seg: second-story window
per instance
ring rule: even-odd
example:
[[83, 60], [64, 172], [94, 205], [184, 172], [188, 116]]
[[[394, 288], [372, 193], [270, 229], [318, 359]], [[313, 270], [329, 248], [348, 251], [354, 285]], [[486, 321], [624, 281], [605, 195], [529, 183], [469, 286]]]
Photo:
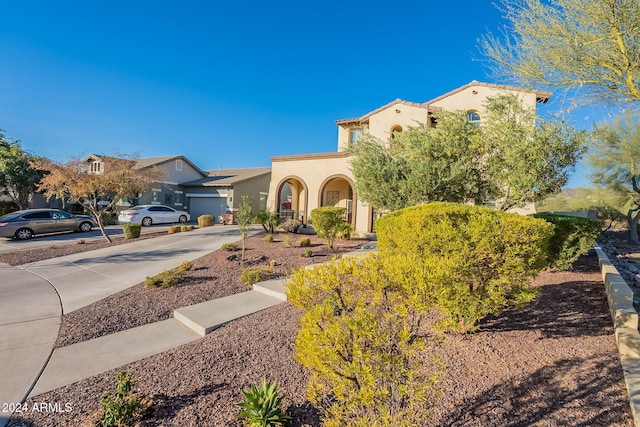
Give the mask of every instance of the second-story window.
[[480, 115], [476, 112], [472, 111], [468, 111], [470, 112], [467, 112], [467, 118], [468, 122], [477, 126], [479, 126], [481, 121]]
[[349, 131], [349, 143], [352, 145], [358, 142], [359, 139], [362, 138], [363, 133], [363, 129], [361, 128], [354, 128]]
[[391, 130], [390, 135], [392, 139], [395, 138], [395, 135], [402, 132], [403, 130], [402, 126], [398, 125], [396, 125], [391, 128]]
[[182, 171], [182, 165], [183, 167], [182, 161], [183, 160], [176, 160], [176, 171]]

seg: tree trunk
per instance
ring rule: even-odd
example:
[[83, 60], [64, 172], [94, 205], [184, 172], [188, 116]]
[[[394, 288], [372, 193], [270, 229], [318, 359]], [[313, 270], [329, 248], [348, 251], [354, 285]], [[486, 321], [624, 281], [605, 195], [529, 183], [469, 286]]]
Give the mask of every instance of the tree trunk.
[[629, 233], [628, 240], [630, 244], [639, 244], [638, 227], [638, 223], [640, 219], [640, 207], [636, 207], [635, 209], [629, 209], [627, 216], [629, 228]]

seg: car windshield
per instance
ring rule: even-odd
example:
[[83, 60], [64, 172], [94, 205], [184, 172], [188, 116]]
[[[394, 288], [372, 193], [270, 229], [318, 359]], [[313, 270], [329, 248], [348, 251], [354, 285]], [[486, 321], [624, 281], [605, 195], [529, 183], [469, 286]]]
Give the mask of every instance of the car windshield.
[[9, 213], [2, 216], [0, 216], [0, 221], [7, 220], [12, 218], [16, 216], [17, 216], [18, 213], [16, 212], [12, 212], [14, 213]]

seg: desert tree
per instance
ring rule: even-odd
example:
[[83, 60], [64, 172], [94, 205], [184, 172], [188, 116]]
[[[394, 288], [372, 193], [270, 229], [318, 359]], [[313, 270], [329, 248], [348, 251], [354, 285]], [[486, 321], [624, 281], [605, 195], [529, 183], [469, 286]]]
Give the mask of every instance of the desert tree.
[[640, 6], [637, 0], [502, 0], [501, 10], [507, 23], [498, 33], [486, 33], [479, 41], [479, 48], [483, 55], [488, 58], [495, 77], [511, 81], [515, 80], [526, 87], [542, 87], [566, 89], [577, 89], [585, 102], [610, 101], [627, 104], [640, 102]]
[[545, 121], [536, 118], [535, 110], [525, 107], [516, 95], [503, 93], [486, 99], [485, 118], [480, 126], [468, 122], [466, 111], [438, 112], [436, 128], [420, 125], [406, 130], [386, 142], [367, 135], [351, 148], [351, 168], [354, 174], [356, 187], [361, 198], [379, 210], [388, 211], [435, 201], [480, 204], [493, 204], [497, 209], [505, 210], [533, 203], [559, 191], [566, 182], [573, 167], [583, 153], [586, 134], [575, 130], [565, 122]]
[[640, 121], [628, 115], [598, 127], [593, 131], [594, 137], [593, 146], [590, 151], [587, 158], [594, 172], [592, 176], [595, 184], [623, 197], [628, 205], [626, 214], [629, 227], [629, 243], [639, 244], [638, 225], [640, 218]]
[[[117, 154], [113, 156], [100, 156], [104, 163], [100, 172], [92, 171], [89, 163], [80, 158], [73, 158], [65, 162], [58, 162], [47, 159], [41, 159], [34, 163], [38, 169], [46, 171], [46, 175], [41, 180], [38, 189], [47, 197], [53, 197], [66, 201], [72, 201], [82, 204], [94, 217], [105, 239], [110, 243], [111, 239], [106, 232], [101, 214], [102, 210], [108, 210], [124, 199], [137, 197], [139, 193], [148, 189], [152, 183], [162, 179], [162, 173], [158, 168], [139, 167], [136, 155]], [[105, 206], [104, 201], [109, 202]]]
[[250, 197], [245, 195], [241, 197], [241, 201], [236, 212], [236, 221], [238, 225], [241, 236], [242, 242], [242, 259], [244, 262], [245, 256], [245, 245], [246, 239], [251, 228], [252, 221], [253, 217], [252, 210], [252, 201]]
[[43, 171], [31, 165], [37, 158], [37, 157], [23, 150], [19, 142], [11, 139], [4, 135], [2, 130], [0, 130], [0, 192], [4, 195], [8, 196], [20, 209], [27, 209], [32, 195], [43, 176]]

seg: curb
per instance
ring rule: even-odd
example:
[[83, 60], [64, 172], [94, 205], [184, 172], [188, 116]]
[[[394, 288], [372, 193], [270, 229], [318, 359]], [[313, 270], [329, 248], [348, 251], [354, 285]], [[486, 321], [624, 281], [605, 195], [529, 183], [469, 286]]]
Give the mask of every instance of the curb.
[[631, 410], [635, 426], [640, 427], [640, 346], [639, 315], [633, 306], [633, 292], [619, 273], [605, 253], [599, 246], [595, 246], [601, 270], [613, 323], [615, 336], [629, 398]]

